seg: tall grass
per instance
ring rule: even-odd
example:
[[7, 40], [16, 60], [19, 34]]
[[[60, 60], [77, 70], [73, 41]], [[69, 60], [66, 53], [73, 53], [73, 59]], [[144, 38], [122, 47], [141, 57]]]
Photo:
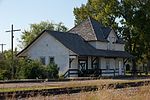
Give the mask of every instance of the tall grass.
[[144, 86], [140, 87], [133, 87], [121, 89], [107, 89], [101, 90], [94, 92], [95, 91], [91, 92], [84, 92], [73, 94], [56, 95], [54, 96], [40, 96], [40, 95], [36, 97], [25, 98], [27, 99], [25, 100], [150, 100], [150, 86]]

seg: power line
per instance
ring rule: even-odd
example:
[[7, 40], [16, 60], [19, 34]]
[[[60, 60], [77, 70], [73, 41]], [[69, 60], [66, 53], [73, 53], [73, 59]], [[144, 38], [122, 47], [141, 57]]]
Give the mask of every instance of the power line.
[[1, 51], [3, 55], [3, 46], [7, 44], [2, 44], [4, 43], [0, 44], [1, 46]]
[[13, 25], [12, 23], [11, 28], [12, 29], [5, 32], [11, 32], [11, 47], [12, 51], [11, 49], [12, 61], [12, 78], [15, 78], [13, 77], [14, 75], [14, 68], [13, 63], [14, 59], [13, 48], [13, 41], [14, 35], [13, 37], [13, 32], [20, 31], [22, 30], [20, 29], [14, 30]]

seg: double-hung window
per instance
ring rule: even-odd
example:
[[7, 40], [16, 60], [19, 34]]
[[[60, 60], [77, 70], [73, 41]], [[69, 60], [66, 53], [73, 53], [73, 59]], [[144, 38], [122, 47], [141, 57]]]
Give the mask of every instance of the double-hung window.
[[50, 64], [54, 64], [55, 62], [55, 61], [54, 57], [49, 57], [49, 62]]

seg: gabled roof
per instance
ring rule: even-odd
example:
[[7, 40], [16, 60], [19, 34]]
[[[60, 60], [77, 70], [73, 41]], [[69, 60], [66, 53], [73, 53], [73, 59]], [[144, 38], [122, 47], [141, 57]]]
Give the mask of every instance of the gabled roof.
[[[69, 32], [78, 34], [83, 37], [86, 41], [91, 41], [95, 40], [100, 41], [108, 42], [107, 38], [110, 33], [113, 29], [110, 27], [106, 27], [96, 20], [90, 17], [87, 18], [89, 19], [87, 19], [78, 25], [72, 28]], [[89, 27], [92, 31], [93, 30], [90, 34], [91, 34], [89, 38], [89, 33], [84, 32], [83, 33], [82, 28], [86, 26], [89, 31]], [[116, 35], [119, 40], [118, 39], [117, 43], [123, 43], [123, 39], [122, 41], [117, 35], [116, 33]], [[90, 23], [91, 26], [90, 27], [87, 25], [84, 24], [88, 24], [86, 23]]]
[[47, 33], [54, 37], [56, 39], [66, 47], [78, 55], [83, 56], [94, 56], [109, 57], [116, 57], [127, 58], [134, 57], [128, 53], [124, 51], [117, 51], [107, 50], [103, 50], [97, 49], [92, 46], [87, 42], [85, 42], [85, 41], [82, 37], [77, 34], [70, 33], [66, 32], [60, 32], [54, 31], [46, 30], [44, 31], [40, 34], [39, 35], [34, 41], [33, 39], [33, 42], [27, 46], [27, 47], [17, 54], [17, 56], [21, 54], [24, 51], [30, 47], [40, 36], [46, 32]]
[[94, 47], [92, 47], [89, 43], [85, 42], [85, 41], [82, 37], [77, 34], [70, 33], [66, 32], [61, 32], [46, 30], [46, 32], [53, 36], [55, 38], [59, 41], [66, 47], [74, 52], [79, 55], [88, 55], [92, 53], [93, 53]]
[[[91, 21], [92, 26], [95, 34], [96, 34], [97, 38], [97, 40], [102, 41], [107, 41], [107, 38], [110, 33], [113, 29], [110, 27], [106, 27], [102, 25], [103, 24], [94, 19], [90, 17], [88, 17], [89, 21]], [[119, 38], [119, 36], [115, 33], [118, 39], [116, 42], [117, 43], [123, 44], [123, 42], [124, 44], [123, 39]]]
[[96, 36], [97, 40], [102, 41], [107, 41], [106, 36], [108, 36], [108, 35], [112, 29], [111, 29], [107, 27], [105, 27], [100, 23], [94, 19], [90, 17], [88, 18], [91, 23], [91, 25], [93, 29]]
[[85, 41], [82, 37], [77, 34], [70, 33], [64, 32], [51, 31], [47, 30], [46, 32], [53, 36], [54, 37], [59, 41], [65, 46], [74, 52], [79, 55], [86, 56], [95, 56], [110, 57], [116, 57], [127, 58], [134, 57], [128, 53], [129, 52], [121, 51], [105, 50], [103, 50], [97, 49], [92, 46], [87, 42], [85, 42]]

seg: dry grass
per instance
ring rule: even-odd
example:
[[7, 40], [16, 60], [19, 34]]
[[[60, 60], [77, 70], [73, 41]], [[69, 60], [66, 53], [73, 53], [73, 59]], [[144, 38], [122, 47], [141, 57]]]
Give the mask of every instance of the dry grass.
[[[99, 90], [95, 92], [82, 92], [74, 94], [69, 94], [49, 96], [43, 96], [39, 95], [36, 97], [22, 98], [16, 100], [149, 100], [150, 100], [150, 84], [149, 86], [145, 86], [133, 88], [117, 89], [105, 89], [101, 90], [99, 87]], [[53, 82], [35, 83], [18, 83], [4, 84], [0, 84], [0, 90], [3, 89], [9, 89], [7, 90], [14, 89], [24, 89], [28, 88], [35, 89], [36, 87], [41, 89], [42, 88], [51, 88], [58, 87], [56, 88], [63, 87], [71, 87], [88, 86], [92, 86], [97, 85], [95, 86], [100, 86], [104, 84], [106, 85], [111, 83], [115, 83], [115, 84], [119, 83], [132, 82], [146, 81], [147, 80], [149, 81], [150, 79], [132, 80], [122, 80], [104, 79], [100, 79], [98, 80], [94, 80], [76, 81], [58, 82]], [[5, 100], [15, 100], [17, 99], [12, 98], [8, 98]]]
[[0, 84], [0, 92], [10, 91], [25, 90], [45, 89], [59, 88], [74, 87], [89, 86], [99, 86], [105, 84], [105, 85], [113, 83], [117, 84], [118, 83], [134, 82], [144, 81], [146, 80], [150, 80], [150, 79], [146, 79], [130, 80], [122, 80], [106, 79], [99, 79], [97, 80], [90, 80], [78, 81], [74, 81], [58, 82], [49, 82], [33, 83], [12, 83]]
[[27, 99], [27, 98], [24, 100], [150, 100], [150, 86], [143, 86], [141, 87], [136, 87], [121, 89], [109, 89], [101, 90], [94, 92], [84, 92], [73, 94], [58, 95], [52, 96], [44, 96], [46, 97], [42, 96], [32, 97]]

